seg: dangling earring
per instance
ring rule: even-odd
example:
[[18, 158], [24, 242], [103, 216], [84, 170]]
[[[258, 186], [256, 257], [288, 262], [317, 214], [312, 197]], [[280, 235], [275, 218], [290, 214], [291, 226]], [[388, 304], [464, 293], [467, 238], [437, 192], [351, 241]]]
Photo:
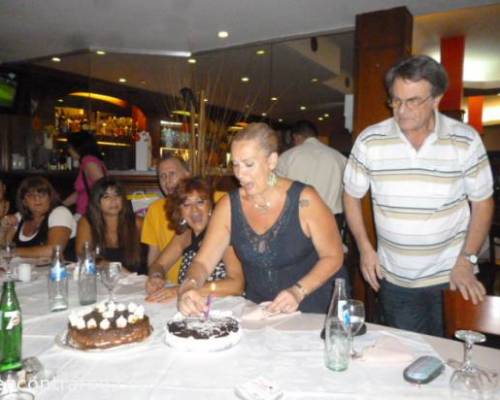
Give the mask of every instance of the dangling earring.
[[180, 222], [180, 226], [181, 224], [183, 226], [187, 224], [187, 221], [183, 218], [184, 219], [180, 220], [179, 224]]
[[278, 177], [272, 170], [268, 176], [267, 181], [267, 185], [270, 187], [275, 187], [278, 181]]
[[208, 215], [210, 218], [212, 214], [212, 210], [209, 210]]

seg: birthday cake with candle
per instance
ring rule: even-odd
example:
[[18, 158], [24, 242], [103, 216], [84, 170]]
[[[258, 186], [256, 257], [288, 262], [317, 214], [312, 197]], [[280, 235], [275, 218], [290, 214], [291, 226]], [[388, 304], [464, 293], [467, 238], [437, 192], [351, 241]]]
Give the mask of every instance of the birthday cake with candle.
[[139, 342], [149, 337], [152, 331], [148, 316], [144, 315], [144, 306], [133, 303], [126, 305], [121, 303], [107, 302], [103, 302], [94, 307], [86, 307], [77, 311], [72, 312], [69, 316], [68, 326], [67, 343], [72, 347], [83, 350], [94, 349], [104, 349], [130, 343]]
[[215, 310], [210, 313], [209, 318], [199, 317], [201, 318], [185, 317], [178, 312], [171, 320], [167, 322], [165, 329], [165, 340], [168, 345], [179, 350], [190, 351], [218, 351], [230, 348], [239, 342], [241, 335], [241, 329], [239, 321], [233, 317], [231, 312], [224, 312]]

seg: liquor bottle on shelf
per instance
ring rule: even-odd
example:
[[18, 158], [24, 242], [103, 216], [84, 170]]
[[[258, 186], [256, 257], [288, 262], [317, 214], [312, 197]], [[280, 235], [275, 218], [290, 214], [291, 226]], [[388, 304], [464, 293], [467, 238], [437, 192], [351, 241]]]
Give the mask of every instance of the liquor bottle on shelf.
[[4, 281], [0, 305], [0, 372], [4, 372], [14, 370], [18, 370], [22, 368], [22, 321], [20, 305], [16, 295], [14, 280]]

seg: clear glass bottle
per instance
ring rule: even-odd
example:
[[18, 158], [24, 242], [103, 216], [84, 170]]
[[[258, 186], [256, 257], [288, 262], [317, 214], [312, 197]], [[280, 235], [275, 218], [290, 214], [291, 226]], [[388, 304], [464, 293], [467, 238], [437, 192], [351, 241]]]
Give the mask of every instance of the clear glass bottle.
[[343, 322], [343, 306], [347, 300], [347, 295], [346, 291], [345, 280], [338, 277], [335, 281], [335, 287], [329, 309], [325, 321], [325, 365], [330, 369], [334, 371], [342, 371], [347, 369], [350, 357], [350, 342], [348, 333]]
[[62, 258], [62, 252], [60, 244], [54, 247], [51, 266], [48, 277], [48, 282], [49, 306], [51, 311], [58, 311], [68, 309], [68, 272]]
[[22, 326], [21, 309], [16, 294], [14, 281], [4, 281], [0, 305], [0, 372], [22, 369]]
[[341, 278], [336, 278], [335, 283], [334, 290], [327, 316], [327, 318], [336, 318], [343, 322], [343, 307], [348, 299], [347, 296], [345, 279]]
[[95, 260], [91, 250], [89, 242], [85, 242], [84, 247], [84, 253], [83, 258], [80, 260], [78, 282], [78, 287], [79, 301], [81, 305], [86, 305], [95, 303], [97, 299], [97, 273]]

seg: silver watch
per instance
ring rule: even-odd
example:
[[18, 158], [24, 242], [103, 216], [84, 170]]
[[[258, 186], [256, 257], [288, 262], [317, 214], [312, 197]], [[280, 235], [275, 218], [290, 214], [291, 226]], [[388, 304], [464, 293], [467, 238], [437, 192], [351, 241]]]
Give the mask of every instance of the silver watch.
[[477, 265], [478, 261], [478, 258], [476, 254], [463, 252], [462, 255], [473, 265]]

